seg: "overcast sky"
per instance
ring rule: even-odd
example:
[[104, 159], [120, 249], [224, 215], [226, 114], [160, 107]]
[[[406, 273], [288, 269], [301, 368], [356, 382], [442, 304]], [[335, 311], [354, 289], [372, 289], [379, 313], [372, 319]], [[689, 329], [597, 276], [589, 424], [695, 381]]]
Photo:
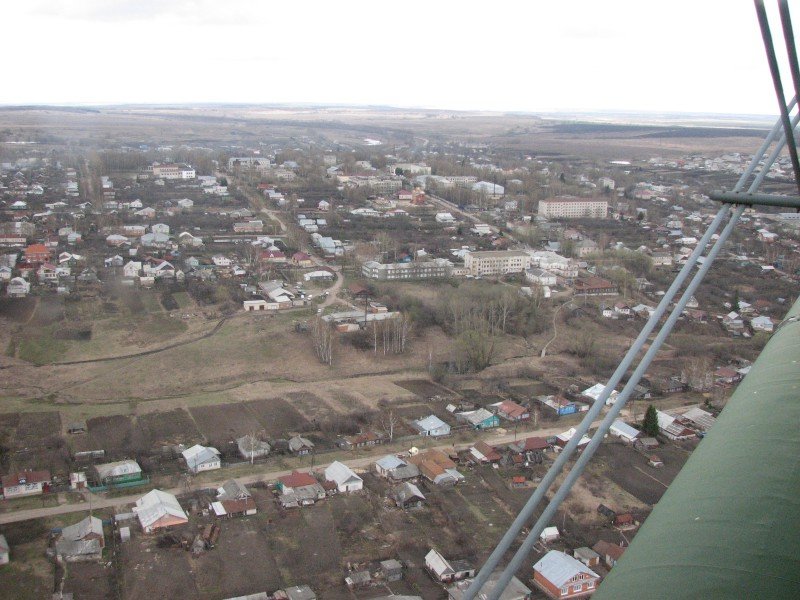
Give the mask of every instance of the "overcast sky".
[[[751, 0], [588, 1], [410, 0], [395, 2], [370, 1], [164, 0], [7, 0], [3, 2], [0, 41], [4, 65], [0, 104], [200, 103], [204, 102], [381, 104], [395, 106], [514, 111], [601, 111], [605, 110], [777, 114], [776, 102]], [[791, 3], [796, 29], [800, 29], [800, 0]], [[779, 36], [779, 22], [773, 9], [773, 31]]]

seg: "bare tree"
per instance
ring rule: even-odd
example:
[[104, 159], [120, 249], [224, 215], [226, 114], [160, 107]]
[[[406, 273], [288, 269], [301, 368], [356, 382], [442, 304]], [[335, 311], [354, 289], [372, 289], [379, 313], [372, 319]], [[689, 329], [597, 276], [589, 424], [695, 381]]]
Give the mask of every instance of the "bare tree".
[[333, 334], [330, 325], [318, 316], [314, 321], [312, 327], [312, 342], [314, 347], [314, 351], [319, 360], [324, 364], [332, 365]]
[[260, 440], [257, 436], [257, 431], [252, 431], [248, 436], [247, 443], [249, 451], [250, 461], [251, 465], [254, 464], [254, 459], [256, 450], [260, 447]]
[[712, 384], [711, 363], [710, 359], [706, 356], [698, 356], [687, 358], [684, 362], [684, 367], [681, 374], [681, 381], [694, 391], [705, 391], [711, 388]]
[[497, 301], [499, 310], [500, 328], [504, 334], [507, 330], [507, 321], [510, 315], [514, 313], [517, 306], [519, 297], [513, 289], [503, 289]]
[[399, 419], [392, 409], [389, 409], [381, 415], [381, 425], [386, 433], [389, 437], [390, 444], [393, 440], [395, 427], [399, 424]]
[[400, 313], [399, 316], [385, 320], [372, 322], [373, 336], [373, 350], [377, 355], [378, 349], [378, 341], [379, 335], [382, 343], [383, 354], [401, 354], [406, 351], [409, 335], [411, 328], [411, 319], [406, 313]]

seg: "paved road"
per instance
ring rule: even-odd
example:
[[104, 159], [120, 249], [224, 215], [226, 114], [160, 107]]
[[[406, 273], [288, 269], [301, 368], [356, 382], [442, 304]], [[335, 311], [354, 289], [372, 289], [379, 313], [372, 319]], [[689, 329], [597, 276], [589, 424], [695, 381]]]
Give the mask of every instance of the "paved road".
[[[89, 510], [89, 501], [67, 504], [46, 508], [30, 509], [0, 513], [0, 525], [4, 524]], [[564, 426], [560, 427], [521, 432], [516, 435], [508, 432], [498, 435], [489, 433], [479, 437], [491, 445], [505, 444], [533, 435], [543, 437], [553, 436], [564, 431]], [[109, 498], [92, 494], [91, 508], [96, 509], [119, 507], [127, 512], [129, 506], [142, 496], [141, 492], [133, 495]], [[291, 469], [258, 473], [237, 477], [237, 481], [247, 484], [276, 480], [282, 476], [291, 474]], [[355, 469], [363, 469], [368, 467], [380, 457], [374, 455], [340, 461]], [[434, 447], [440, 450], [463, 450], [469, 448], [472, 443], [447, 444]], [[227, 477], [214, 481], [197, 483], [196, 485], [203, 488], [218, 488], [231, 477]], [[312, 470], [324, 470], [330, 463], [325, 462], [311, 467], [302, 467], [295, 470], [306, 472]], [[165, 490], [178, 496], [186, 491], [184, 487]], [[596, 428], [600, 423], [600, 419], [592, 424]], [[219, 475], [225, 474], [223, 469]]]

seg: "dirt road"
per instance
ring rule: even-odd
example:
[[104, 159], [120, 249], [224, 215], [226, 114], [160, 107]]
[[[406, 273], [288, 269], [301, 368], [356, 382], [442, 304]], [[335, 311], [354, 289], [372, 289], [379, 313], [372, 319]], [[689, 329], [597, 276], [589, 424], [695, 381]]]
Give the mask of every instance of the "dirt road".
[[[6, 513], [0, 513], [0, 525], [4, 524], [89, 510], [90, 503], [86, 501], [78, 503], [45, 508], [20, 510]], [[556, 435], [565, 429], [561, 427], [538, 430], [532, 432], [512, 433], [483, 435], [479, 437], [491, 445], [500, 445], [513, 442], [517, 438], [522, 438], [531, 436], [548, 437]], [[108, 498], [92, 495], [91, 508], [96, 509], [118, 507], [126, 513], [131, 505], [144, 494], [140, 493], [122, 497]], [[291, 470], [256, 473], [235, 478], [240, 482], [246, 484], [276, 480], [282, 476], [291, 474]], [[367, 468], [380, 457], [372, 455], [355, 459], [340, 461], [355, 469]], [[454, 450], [459, 451], [469, 448], [474, 442], [469, 443], [447, 444], [434, 447], [436, 449], [450, 451]], [[231, 477], [226, 477], [215, 481], [198, 484], [203, 488], [218, 488]], [[324, 470], [330, 463], [324, 463], [311, 467], [302, 467], [295, 470], [303, 472]], [[185, 492], [185, 488], [173, 488], [165, 491], [178, 495]], [[593, 429], [601, 423], [599, 419], [592, 424]], [[219, 475], [224, 475], [224, 469]]]

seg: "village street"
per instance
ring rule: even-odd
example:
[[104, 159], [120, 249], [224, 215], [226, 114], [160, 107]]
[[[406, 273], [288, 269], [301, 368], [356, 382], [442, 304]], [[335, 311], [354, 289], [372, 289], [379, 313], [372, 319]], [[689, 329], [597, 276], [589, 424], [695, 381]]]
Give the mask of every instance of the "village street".
[[[91, 508], [96, 509], [119, 507], [121, 512], [127, 512], [127, 507], [135, 503], [144, 493], [140, 492], [132, 495], [109, 498], [99, 495], [91, 494], [91, 503], [87, 501], [50, 507], [15, 511], [0, 514], [0, 524], [16, 522], [76, 512], [87, 511]], [[515, 439], [533, 436], [544, 437], [554, 436], [564, 431], [564, 426], [519, 433], [507, 432], [500, 435], [485, 435], [480, 438], [492, 445], [511, 444]], [[246, 485], [258, 482], [274, 481], [282, 476], [291, 474], [292, 470], [281, 470], [236, 477], [236, 480]], [[377, 452], [372, 455], [349, 460], [342, 460], [342, 462], [355, 470], [367, 468], [381, 456]], [[468, 449], [473, 443], [451, 444], [437, 446], [432, 448], [445, 451], [458, 451]], [[218, 488], [231, 477], [224, 477], [218, 480], [199, 484], [204, 488]], [[331, 463], [322, 463], [311, 467], [302, 467], [295, 470], [306, 472], [313, 470], [323, 470]], [[175, 495], [179, 495], [187, 492], [184, 487], [165, 490]], [[592, 424], [593, 429], [601, 423], [599, 419]], [[91, 492], [85, 492], [87, 498]], [[224, 468], [220, 473], [224, 473]]]

